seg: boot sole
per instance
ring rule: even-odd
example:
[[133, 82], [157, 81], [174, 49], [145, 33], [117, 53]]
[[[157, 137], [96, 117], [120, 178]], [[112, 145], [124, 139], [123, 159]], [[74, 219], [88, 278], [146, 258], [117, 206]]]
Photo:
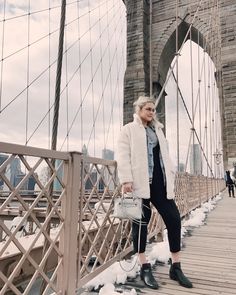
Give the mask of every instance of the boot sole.
[[186, 288], [192, 288], [193, 286], [183, 284], [179, 281], [177, 277], [171, 274], [169, 275], [170, 279], [171, 279], [178, 282], [179, 284], [180, 285]]
[[152, 286], [147, 284], [142, 276], [140, 276], [141, 279], [147, 287], [148, 287], [155, 290], [159, 289], [159, 285], [155, 286]]

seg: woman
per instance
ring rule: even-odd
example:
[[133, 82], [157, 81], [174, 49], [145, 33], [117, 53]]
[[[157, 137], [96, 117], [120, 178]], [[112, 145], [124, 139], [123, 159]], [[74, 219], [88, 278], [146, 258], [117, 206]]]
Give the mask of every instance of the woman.
[[183, 273], [181, 269], [180, 262], [181, 228], [181, 221], [179, 212], [174, 200], [174, 175], [168, 155], [167, 142], [162, 131], [163, 126], [155, 117], [155, 102], [148, 97], [142, 96], [134, 103], [135, 108], [134, 121], [122, 127], [118, 142], [118, 158], [117, 156], [119, 178], [122, 185], [122, 189], [124, 193], [132, 192], [135, 197], [142, 198], [143, 213], [141, 231], [141, 237], [139, 240], [139, 222], [133, 222], [132, 226], [133, 244], [135, 253], [138, 253], [139, 261], [141, 265], [140, 277], [149, 288], [158, 289], [158, 284], [152, 274], [151, 267], [146, 258], [145, 253], [147, 238], [147, 228], [151, 215], [150, 203], [152, 203], [162, 217], [167, 229], [172, 262], [169, 274], [171, 279], [178, 281], [181, 286], [192, 288], [192, 284], [189, 280]]
[[226, 172], [226, 185], [228, 188], [229, 197], [231, 197], [231, 192], [232, 194], [232, 196], [235, 197], [234, 192], [234, 182], [231, 177], [230, 172], [228, 169]]

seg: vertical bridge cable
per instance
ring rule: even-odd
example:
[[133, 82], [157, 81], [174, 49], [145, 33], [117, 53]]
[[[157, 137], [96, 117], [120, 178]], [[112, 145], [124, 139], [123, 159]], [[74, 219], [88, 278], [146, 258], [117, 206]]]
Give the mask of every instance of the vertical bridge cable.
[[[203, 70], [204, 76], [204, 114], [205, 112], [204, 119], [204, 142], [203, 146], [205, 150], [207, 157], [208, 159], [208, 148], [207, 139], [208, 141], [207, 131], [208, 127], [207, 122], [207, 95], [206, 78], [206, 48], [204, 51], [204, 59], [203, 57], [204, 65], [204, 72]], [[207, 169], [207, 178], [208, 176], [208, 167]]]
[[[211, 83], [212, 83], [211, 78], [210, 58], [209, 54], [208, 57], [208, 91], [209, 109], [209, 146], [210, 144], [209, 150], [210, 156], [209, 154], [210, 160], [210, 164], [212, 168], [212, 157], [213, 153], [212, 146], [213, 142], [212, 141], [212, 105], [211, 100], [212, 96], [211, 94], [212, 90]], [[212, 48], [212, 45], [209, 46]], [[211, 48], [210, 51], [212, 50]]]
[[[204, 0], [200, 0], [196, 10], [192, 19], [189, 27], [186, 33], [182, 43], [178, 51], [178, 55], [176, 55], [174, 60], [173, 63], [172, 67], [174, 67], [176, 64], [179, 56], [186, 41], [188, 37], [190, 31], [197, 16], [202, 5], [203, 1]], [[171, 75], [171, 72], [169, 72], [164, 83], [160, 92], [158, 96], [155, 104], [156, 106], [157, 107], [164, 92], [166, 85], [168, 82]], [[179, 0], [175, 0], [177, 1]]]
[[[217, 25], [218, 47], [217, 54], [218, 52], [218, 59], [217, 57], [218, 62], [217, 67], [218, 73], [217, 77], [219, 85], [219, 88], [221, 92], [219, 97], [223, 97], [222, 75], [221, 72], [222, 67], [221, 48], [221, 35], [220, 24], [220, 15], [219, 0], [217, 0], [217, 15], [218, 13], [217, 21]], [[222, 136], [221, 131], [222, 133], [221, 124], [221, 120], [220, 115], [218, 117], [218, 121], [220, 133], [218, 138], [219, 138], [218, 148], [220, 152], [223, 152], [223, 149], [221, 140]], [[218, 113], [219, 115], [220, 113], [220, 108], [221, 110], [223, 109], [221, 105], [223, 103], [221, 99], [221, 103], [219, 103], [218, 108]], [[224, 163], [222, 160], [221, 163], [222, 170], [224, 170]], [[221, 176], [225, 175], [224, 174], [224, 171], [223, 173]]]
[[192, 156], [194, 160], [193, 161], [193, 173], [197, 172], [196, 171], [195, 162], [196, 157], [195, 144], [195, 118], [194, 105], [194, 101], [193, 84], [193, 60], [192, 39], [192, 28], [190, 31], [190, 68], [191, 86], [191, 97], [192, 115], [192, 124], [191, 128], [192, 138]]
[[67, 42], [67, 31], [65, 31], [65, 68], [66, 86], [66, 133], [67, 151], [69, 151], [69, 104], [68, 83], [68, 59]]
[[[82, 90], [82, 70], [81, 66], [79, 68], [79, 88], [80, 106], [80, 138], [81, 146], [80, 144], [81, 150], [82, 151], [83, 149], [83, 145], [84, 141], [83, 134], [83, 103], [82, 99], [83, 95]], [[80, 40], [80, 11], [79, 2], [77, 2], [77, 17], [78, 21], [77, 26], [77, 39]], [[80, 66], [81, 64], [81, 44], [82, 43], [78, 42], [78, 58], [79, 64]], [[68, 131], [69, 133], [69, 128]]]
[[[198, 30], [198, 93], [197, 100], [199, 101], [198, 106], [199, 106], [198, 110], [199, 118], [199, 137], [201, 143], [202, 141], [202, 129], [201, 110], [201, 80], [200, 63], [200, 34]], [[202, 160], [201, 158], [200, 165], [201, 165], [200, 169], [201, 169], [200, 173], [202, 174]]]
[[177, 138], [177, 146], [176, 144], [177, 152], [177, 171], [179, 171], [180, 158], [179, 139], [179, 92], [178, 88], [179, 80], [178, 82], [179, 77], [178, 64], [179, 51], [178, 44], [178, 10], [179, 4], [178, 0], [176, 0], [176, 54], [175, 52], [176, 56], [176, 106], [177, 120], [177, 124], [176, 128], [177, 130], [176, 134]]
[[[198, 49], [198, 75], [197, 73], [198, 81], [198, 85], [197, 98], [194, 102], [193, 89], [193, 77], [194, 79], [193, 70], [193, 59], [192, 52], [191, 29], [190, 32], [190, 53], [191, 75], [191, 86], [192, 108], [192, 119], [190, 119], [190, 116], [187, 110], [187, 107], [185, 103], [179, 87], [178, 88], [181, 97], [188, 115], [190, 121], [192, 126], [192, 130], [189, 143], [188, 150], [188, 154], [190, 147], [190, 141], [193, 141], [193, 135], [196, 138], [200, 148], [201, 148], [202, 154], [206, 162], [206, 169], [211, 172], [211, 176], [215, 175], [212, 162], [213, 158], [212, 157], [214, 146], [213, 142], [214, 136], [214, 129], [213, 122], [215, 122], [214, 116], [218, 116], [216, 115], [214, 106], [215, 100], [213, 100], [212, 85], [215, 84], [213, 75], [209, 74], [210, 69], [211, 71], [210, 62], [210, 56], [208, 56], [208, 84], [204, 88], [204, 92], [206, 92], [207, 99], [205, 99], [205, 109], [207, 109], [207, 113], [205, 115], [205, 126], [209, 126], [210, 130], [207, 130], [207, 137], [205, 132], [203, 147], [202, 145], [201, 134], [202, 123], [201, 125], [201, 108], [199, 108], [199, 125], [200, 139], [195, 128], [195, 119], [197, 108], [197, 106], [201, 106], [201, 85], [203, 69], [206, 71], [206, 63], [205, 65], [206, 56], [205, 56], [207, 48], [205, 43], [204, 50], [204, 57], [203, 62], [202, 71], [200, 71], [200, 59], [199, 46]], [[211, 15], [209, 19], [209, 27], [214, 26], [212, 23], [212, 17], [216, 10], [212, 10]], [[211, 42], [210, 37], [214, 36], [214, 31], [209, 37], [209, 31], [205, 40]], [[173, 72], [172, 67], [170, 72], [174, 77], [177, 86], [177, 82]], [[213, 51], [211, 48], [210, 54], [213, 55]], [[207, 79], [206, 74], [204, 79], [205, 83]], [[198, 33], [198, 47], [199, 45], [199, 35]], [[186, 161], [186, 165], [187, 167], [188, 155]], [[202, 174], [202, 164], [200, 168]], [[214, 30], [214, 27], [211, 29]]]
[[[114, 9], [117, 5], [116, 0], [113, 4], [113, 9], [108, 9], [108, 6], [106, 6], [106, 27], [102, 33], [107, 33], [106, 43], [107, 42], [106, 46], [103, 52], [102, 56], [96, 69], [94, 70], [93, 79], [97, 73], [100, 66], [105, 63], [107, 67], [106, 70], [106, 77], [104, 80], [104, 85], [102, 91], [102, 93], [97, 106], [91, 131], [90, 132], [87, 143], [87, 148], [89, 146], [95, 125], [98, 119], [101, 106], [104, 99], [104, 95], [106, 94], [106, 102], [105, 106], [107, 110], [109, 106], [109, 111], [101, 113], [104, 114], [104, 119], [106, 114], [109, 115], [109, 122], [107, 127], [106, 136], [107, 140], [106, 140], [104, 148], [106, 148], [106, 144], [110, 133], [110, 129], [114, 127], [114, 101], [115, 103], [114, 96], [114, 88], [112, 84], [113, 83], [112, 78], [114, 79], [114, 75], [112, 76], [112, 72], [116, 58], [115, 58], [118, 53], [119, 45], [119, 40], [116, 42], [114, 50], [111, 57], [111, 47], [114, 47], [113, 42], [117, 39], [115, 39], [119, 26], [122, 25], [121, 18], [116, 21], [118, 14], [121, 8], [121, 6], [118, 7], [119, 11], [114, 11]], [[116, 20], [114, 27], [113, 33], [111, 35], [110, 32], [111, 23], [109, 20], [108, 13], [113, 11], [113, 24]], [[123, 34], [123, 29], [119, 32], [119, 39]], [[114, 130], [112, 133], [113, 145], [114, 147]], [[90, 81], [89, 88], [92, 82]], [[98, 38], [101, 39], [102, 35]], [[110, 100], [110, 106], [108, 103]], [[108, 5], [108, 0], [106, 4]]]
[[[99, 79], [101, 80], [101, 75], [99, 75], [102, 65], [103, 71], [103, 87], [101, 88], [101, 81], [99, 87], [94, 88], [94, 92], [96, 89], [96, 101], [94, 101], [94, 120], [90, 120], [85, 127], [85, 123], [81, 126], [87, 128], [86, 135], [84, 132], [84, 137], [87, 142], [86, 148], [88, 149], [89, 143], [93, 142], [94, 128], [102, 117], [104, 113], [100, 109], [105, 98], [106, 101], [105, 108], [109, 107], [109, 99], [111, 102], [111, 111], [110, 110], [104, 114], [110, 116], [109, 125], [107, 128], [107, 134], [109, 133], [111, 125], [113, 126], [112, 120], [114, 119], [112, 115], [117, 116], [117, 113], [114, 113], [115, 102], [113, 98], [115, 94], [114, 89], [118, 89], [114, 85], [113, 81], [117, 75], [121, 76], [124, 71], [119, 69], [119, 73], [115, 73], [113, 72], [117, 56], [121, 48], [121, 41], [124, 35], [125, 31], [123, 28], [123, 8], [124, 10], [123, 3], [118, 3], [113, 0], [108, 0], [102, 2], [101, 7], [113, 1], [113, 7], [112, 4], [106, 9], [101, 10], [104, 14], [100, 16], [98, 21], [91, 23], [90, 27], [94, 30], [95, 24], [99, 29], [99, 23], [103, 24], [103, 30], [98, 34], [94, 34], [94, 31], [90, 32], [93, 38], [90, 50], [85, 51], [84, 47], [82, 52], [83, 56], [80, 60], [81, 61], [71, 76], [68, 81], [68, 86], [72, 83], [73, 79], [77, 77], [77, 75], [81, 82], [80, 71], [82, 72], [82, 66], [86, 67], [91, 65], [90, 56], [91, 48], [94, 53], [97, 49], [101, 53], [100, 44], [103, 39], [102, 45], [104, 48], [99, 59], [93, 58], [92, 77], [87, 81], [83, 81], [78, 84], [83, 87], [83, 95], [80, 99], [79, 105], [72, 120], [68, 129], [68, 134], [74, 130], [77, 117], [78, 117], [81, 112], [81, 108], [84, 108], [83, 115], [88, 113], [88, 109], [90, 110], [89, 117], [90, 119], [92, 116], [92, 111], [91, 96], [89, 97], [92, 87], [92, 83], [98, 83]], [[90, 34], [89, 29], [83, 33], [81, 31], [77, 41], [83, 43], [82, 36], [84, 38]], [[110, 37], [108, 41], [106, 36], [108, 25], [113, 27], [112, 34], [108, 33]], [[98, 11], [99, 7], [93, 7], [90, 2], [90, 11], [92, 12]], [[100, 97], [97, 96], [98, 89], [102, 89]], [[99, 13], [93, 13], [97, 19]], [[61, 148], [62, 150], [66, 137], [62, 143]], [[83, 15], [88, 18], [88, 13]], [[123, 63], [119, 61], [119, 66], [123, 64]], [[109, 60], [109, 49], [110, 51], [110, 63]], [[110, 13], [113, 12], [113, 19]], [[66, 87], [60, 92], [63, 93]], [[109, 14], [110, 21], [107, 20]], [[116, 81], [121, 81], [118, 77]], [[85, 122], [88, 118], [86, 114]], [[88, 129], [90, 123], [92, 127]], [[96, 153], [98, 150], [97, 145], [96, 147]], [[81, 130], [85, 129], [80, 126]], [[118, 39], [114, 38], [118, 35]], [[89, 139], [86, 140], [85, 135]], [[109, 84], [110, 86], [110, 94], [109, 91]], [[119, 18], [119, 12], [121, 12]], [[79, 28], [79, 22], [78, 24], [78, 30]]]
[[[2, 57], [2, 61], [10, 60], [11, 59], [15, 57], [19, 56], [20, 53], [24, 53], [24, 51], [28, 49], [28, 45], [24, 45], [26, 46], [22, 46], [19, 48], [11, 48], [12, 52], [6, 54]], [[22, 94], [26, 92], [27, 88], [28, 87], [24, 87], [23, 89], [19, 91], [17, 95], [16, 94], [13, 98], [7, 99], [10, 101], [4, 105], [1, 110], [2, 112], [6, 109], [16, 101]], [[27, 13], [22, 13], [24, 14], [6, 18], [5, 16], [4, 20], [1, 20], [2, 23], [11, 22], [15, 20], [16, 18], [19, 22], [22, 18], [29, 16], [28, 15]], [[31, 48], [32, 47], [39, 44], [39, 43], [44, 41], [48, 37], [48, 33], [46, 34], [41, 36], [31, 43], [29, 44]], [[31, 16], [39, 14], [49, 10], [56, 10], [62, 6], [55, 6], [49, 8], [36, 11], [31, 11]], [[42, 77], [48, 70], [48, 68], [45, 68], [42, 72], [33, 79], [31, 81], [28, 86], [29, 87], [30, 87]], [[57, 28], [55, 30], [51, 31], [50, 35], [56, 34], [56, 33], [61, 29]], [[48, 66], [51, 67], [57, 62], [57, 59], [56, 59]], [[4, 25], [4, 35], [6, 35], [6, 28]], [[74, 4], [73, 3], [73, 2], [68, 4], [66, 6]], [[4, 45], [5, 43], [5, 37], [4, 39]], [[33, 5], [31, 2], [31, 6]]]
[[[112, 65], [114, 61], [114, 56], [115, 56], [114, 54], [111, 62], [111, 50], [110, 41], [113, 37], [110, 38], [110, 27], [111, 25], [109, 21], [108, 14], [108, 13], [106, 15], [107, 32], [108, 48], [108, 55], [109, 69], [108, 76], [109, 82], [110, 100], [110, 105], [111, 109], [110, 118], [111, 119], [109, 123], [108, 128], [110, 128], [110, 125], [111, 123], [112, 131], [114, 131], [113, 126], [114, 128], [113, 110], [113, 99], [112, 86], [111, 73], [112, 69]], [[114, 145], [114, 132], [112, 132], [112, 133], [113, 147]], [[106, 4], [107, 8], [107, 12], [108, 12], [108, 2]], [[109, 132], [108, 130], [107, 135], [108, 137]], [[113, 0], [113, 4], [114, 6], [114, 2]], [[113, 12], [114, 14], [114, 11]]]
[[[215, 93], [217, 93], [217, 86], [219, 87], [219, 91], [221, 91], [219, 94], [221, 98], [222, 96], [222, 78], [221, 71], [222, 67], [221, 54], [221, 38], [220, 25], [219, 4], [219, 0], [216, 0], [216, 18], [215, 22], [216, 30], [216, 35], [217, 37], [215, 45], [216, 51], [216, 79], [217, 83], [215, 83]], [[216, 158], [215, 159], [217, 163], [217, 174], [218, 178], [222, 177], [224, 174], [223, 169], [224, 171], [224, 164], [222, 160], [220, 158], [223, 155], [221, 154], [223, 150], [222, 148], [221, 127], [220, 107], [220, 103], [217, 99], [216, 104], [217, 102], [216, 109], [216, 137], [215, 142], [216, 140], [215, 157], [220, 157], [219, 160]], [[219, 172], [219, 169], [218, 169], [221, 164], [221, 168]], [[220, 171], [223, 173], [220, 175]]]
[[[106, 134], [105, 149], [108, 145], [109, 133], [112, 126], [112, 131], [113, 149], [115, 148], [114, 135], [114, 116], [115, 98], [116, 92], [117, 94], [117, 98], [119, 101], [119, 92], [117, 93], [118, 88], [118, 84], [116, 84], [116, 87], [111, 88], [112, 82], [111, 78], [112, 76], [112, 67], [114, 63], [115, 59], [115, 56], [116, 58], [118, 54], [118, 50], [120, 46], [120, 42], [119, 40], [115, 42], [115, 49], [112, 59], [112, 61], [110, 56], [111, 54], [109, 49], [109, 74], [110, 84], [111, 104], [111, 109], [108, 126]], [[120, 80], [118, 80], [121, 70], [122, 63], [120, 63], [118, 70], [117, 74], [116, 72], [117, 77], [116, 81], [118, 82]], [[120, 33], [119, 38], [123, 35], [123, 28], [122, 26]], [[113, 29], [116, 31], [117, 31], [117, 27], [119, 23], [117, 23], [115, 28]], [[115, 19], [115, 14], [113, 10], [113, 19]], [[109, 42], [110, 44], [113, 37], [112, 35], [110, 39], [110, 41]], [[108, 17], [107, 19], [107, 26], [108, 24]], [[119, 20], [120, 21], [121, 19], [121, 14]], [[109, 27], [108, 25], [108, 29], [109, 31]], [[109, 36], [109, 32], [108, 30], [108, 34]], [[113, 0], [113, 4], [114, 2], [114, 0]], [[113, 92], [112, 90], [113, 88]]]
[[[117, 68], [116, 75], [117, 75], [116, 84], [113, 88], [114, 89], [112, 95], [113, 95], [113, 99], [111, 101], [111, 110], [109, 118], [108, 123], [104, 148], [106, 149], [107, 145], [108, 147], [109, 134], [111, 126], [113, 127], [113, 118], [115, 103], [117, 99], [118, 101], [119, 109], [120, 111], [120, 101], [119, 92], [120, 94], [119, 88], [120, 74], [125, 71], [123, 71], [123, 68], [125, 68], [125, 64], [123, 64], [125, 60], [124, 54], [125, 56], [124, 50], [125, 46], [123, 44], [122, 49], [122, 51], [121, 60], [118, 59], [118, 50], [121, 46], [121, 40], [120, 40], [124, 32], [124, 28], [122, 26], [118, 41], [116, 38], [116, 34], [114, 34], [115, 36], [115, 45], [116, 43], [115, 53], [113, 56], [112, 61], [109, 66], [109, 73], [111, 73], [112, 67], [114, 63], [115, 57], [116, 59]], [[123, 122], [123, 118], [122, 118], [119, 113], [119, 125], [120, 123], [119, 131], [121, 127]], [[127, 11], [127, 17], [129, 14], [133, 15], [133, 9], [134, 11], [133, 7], [130, 11]], [[120, 16], [119, 20], [122, 20], [121, 8], [120, 11]], [[117, 31], [117, 26], [116, 24], [115, 31]], [[105, 84], [107, 83], [108, 79], [107, 77]], [[114, 148], [114, 142], [113, 143], [113, 150]], [[113, 18], [113, 20], [115, 16], [115, 12]], [[111, 134], [114, 136], [114, 132]], [[114, 141], [114, 137], [113, 137], [113, 141]], [[133, 19], [132, 16], [131, 19]], [[132, 20], [131, 23], [132, 25]], [[123, 83], [123, 78], [122, 81]]]
[[[51, 149], [56, 151], [57, 145], [58, 122], [59, 115], [60, 95], [61, 78], [62, 66], [63, 53], [64, 35], [65, 24], [66, 10], [66, 0], [62, 0], [61, 4], [61, 8], [60, 31], [59, 37], [58, 54], [58, 58], [56, 78], [55, 96], [54, 113], [53, 121], [52, 140], [52, 144]], [[47, 251], [50, 246], [50, 242], [45, 237], [42, 253], [43, 258]], [[46, 282], [47, 281], [43, 280], [40, 287], [40, 294], [44, 294], [46, 286]], [[49, 187], [48, 198], [52, 198], [53, 194], [53, 181]], [[48, 217], [52, 209], [52, 205], [49, 201], [47, 205], [46, 216]], [[47, 223], [45, 230], [50, 237], [50, 222]], [[48, 258], [43, 267], [43, 271], [46, 272], [48, 271]], [[55, 167], [55, 159], [51, 159], [52, 167]], [[53, 174], [53, 169], [50, 173]]]
[[[93, 55], [92, 38], [92, 34], [91, 17], [91, 10], [90, 1], [88, 0], [88, 7], [89, 11], [88, 12], [89, 30], [89, 42], [90, 46], [89, 50], [90, 54], [90, 65], [91, 83], [91, 89], [92, 105], [92, 109], [93, 127], [93, 156], [95, 156], [95, 136], [96, 132], [95, 119], [95, 108], [94, 93], [94, 89], [93, 72]], [[88, 149], [88, 146], [87, 147]]]
[[[212, 140], [213, 150], [212, 155], [213, 157], [216, 152], [216, 125], [215, 127], [216, 121], [216, 89], [216, 85], [214, 77], [214, 74], [212, 78], [213, 82], [212, 93], [211, 99], [212, 105]], [[216, 166], [217, 168], [215, 161], [214, 162], [214, 174], [217, 179], [216, 170], [217, 172]], [[213, 66], [211, 69], [212, 73], [214, 71]], [[215, 160], [214, 157], [213, 160]]]
[[3, 79], [3, 65], [4, 49], [5, 33], [5, 21], [6, 5], [6, 0], [4, 0], [3, 8], [3, 12], [2, 27], [2, 39], [1, 54], [1, 58], [0, 63], [1, 61], [0, 80], [0, 113], [1, 115], [2, 107], [2, 95]]
[[[120, 86], [121, 82], [123, 86], [123, 75], [120, 79], [120, 73], [122, 69], [125, 69], [126, 62], [125, 64], [126, 59], [125, 52], [124, 47], [125, 49], [125, 44], [120, 47], [122, 48], [122, 52], [121, 50], [121, 56], [120, 58], [117, 54], [116, 57], [116, 68], [117, 76], [116, 81], [118, 96], [118, 101], [119, 119], [119, 132], [123, 123], [123, 109], [122, 102], [119, 96], [119, 93], [121, 93], [120, 88]], [[118, 44], [117, 38], [115, 34], [115, 44]], [[122, 13], [121, 8], [120, 11], [120, 18], [121, 20]], [[123, 42], [125, 43], [125, 41]]]
[[[4, 27], [3, 31], [5, 36], [1, 41], [0, 46], [4, 49], [0, 54], [5, 77], [0, 77], [3, 84], [1, 99], [3, 116], [13, 113], [17, 105], [24, 105], [24, 112], [16, 115], [17, 128], [24, 128], [19, 134], [25, 134], [19, 139], [15, 139], [20, 143], [56, 149], [66, 135], [64, 150], [69, 148], [74, 143], [76, 149], [87, 142], [91, 130], [92, 134], [90, 145], [98, 153], [102, 147], [114, 146], [114, 130], [120, 128], [120, 121], [116, 119], [120, 113], [117, 106], [122, 97], [124, 67], [125, 63], [125, 49], [121, 46], [125, 45], [125, 4], [121, 1], [110, 0], [88, 1], [66, 1], [67, 14], [65, 28], [65, 34], [64, 51], [56, 53], [55, 47], [58, 43], [57, 39], [59, 30], [59, 14], [62, 5], [58, 5], [60, 1], [53, 2], [49, 0], [42, 2], [27, 0], [27, 4], [9, 12], [8, 1], [5, 0], [6, 6], [6, 16], [3, 23], [1, 10], [0, 31]], [[15, 74], [23, 68], [22, 74], [23, 78], [14, 83], [14, 89], [5, 84], [5, 78], [10, 71], [14, 63]], [[22, 33], [22, 38], [17, 46], [11, 46], [15, 42], [9, 37], [10, 29], [16, 22], [20, 22], [18, 28]], [[88, 17], [88, 2], [90, 6], [90, 17], [91, 21], [90, 28], [92, 46], [89, 53], [87, 49], [89, 44]], [[55, 82], [54, 73], [58, 78], [60, 59], [60, 53], [64, 60], [60, 75], [64, 78]], [[92, 120], [92, 93], [94, 93], [93, 114], [93, 123]], [[91, 57], [91, 77], [89, 77], [89, 63]], [[52, 86], [55, 90], [55, 101], [51, 96], [53, 91]], [[9, 126], [13, 120], [13, 116], [9, 115]], [[103, 123], [104, 133], [99, 129]], [[63, 129], [59, 128], [63, 119]], [[8, 135], [9, 140], [15, 130]], [[76, 5], [80, 10], [77, 16]], [[100, 17], [98, 22], [98, 12], [100, 8]], [[74, 116], [78, 106], [78, 114]], [[72, 14], [68, 13], [70, 6]], [[17, 8], [18, 1], [14, 0]], [[37, 116], [33, 113], [37, 109]], [[38, 108], [39, 102], [42, 107]], [[99, 48], [101, 58], [99, 59]], [[99, 105], [101, 96], [101, 105]], [[70, 139], [74, 136], [74, 140]]]
[[149, 64], [150, 78], [149, 76], [150, 82], [150, 95], [152, 98], [153, 92], [153, 76], [152, 59], [152, 17], [153, 11], [152, 0], [150, 0], [149, 3], [150, 7], [148, 8], [150, 9], [149, 12]]
[[51, 141], [51, 113], [50, 109], [51, 105], [51, 65], [50, 67], [51, 63], [51, 0], [48, 0], [48, 8], [49, 6], [48, 13], [48, 62], [49, 66], [48, 73], [48, 110], [48, 149], [50, 149]]
[[28, 131], [29, 113], [29, 90], [30, 70], [30, 19], [31, 15], [30, 10], [31, 10], [30, 5], [30, 0], [28, 0], [28, 17], [27, 22], [28, 26], [27, 27], [27, 77], [26, 88], [27, 86], [26, 95], [26, 112], [25, 129], [25, 145], [27, 145], [28, 139]]
[[[105, 145], [105, 129], [106, 131], [105, 124], [105, 106], [104, 93], [103, 91], [104, 87], [104, 83], [103, 74], [104, 76], [103, 67], [103, 63], [101, 62], [100, 70], [101, 70], [101, 91], [102, 109], [102, 121], [103, 139], [103, 145], [104, 149], [106, 148]], [[101, 35], [102, 37], [101, 17], [101, 6], [99, 6], [99, 37], [100, 35], [99, 49], [100, 57], [99, 55], [100, 61], [103, 61], [102, 60], [102, 40]]]
[[61, 5], [61, 15], [60, 26], [59, 43], [58, 52], [57, 71], [56, 78], [55, 97], [54, 112], [53, 123], [51, 150], [56, 150], [57, 144], [58, 122], [59, 116], [60, 94], [61, 80], [62, 65], [63, 53], [64, 33], [65, 22], [66, 10], [66, 0], [62, 0]]

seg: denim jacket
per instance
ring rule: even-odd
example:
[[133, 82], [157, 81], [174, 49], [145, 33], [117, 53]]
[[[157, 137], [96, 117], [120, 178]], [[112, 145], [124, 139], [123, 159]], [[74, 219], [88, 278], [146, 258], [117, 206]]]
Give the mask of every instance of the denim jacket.
[[[144, 129], [146, 130], [147, 144], [148, 163], [149, 181], [153, 180], [152, 179], [153, 171], [154, 167], [153, 154], [153, 148], [158, 144], [158, 140], [157, 136], [155, 132], [155, 127], [153, 126], [148, 126]], [[165, 182], [165, 176], [164, 165], [160, 149], [159, 152], [160, 165], [163, 173], [164, 180], [164, 184]]]

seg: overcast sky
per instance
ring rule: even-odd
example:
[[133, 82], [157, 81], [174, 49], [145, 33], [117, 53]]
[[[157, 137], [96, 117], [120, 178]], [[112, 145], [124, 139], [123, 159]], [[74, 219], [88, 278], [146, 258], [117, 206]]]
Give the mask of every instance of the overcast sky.
[[[126, 34], [125, 17], [125, 8], [122, 1], [88, 1], [84, 0], [77, 3], [68, 1], [66, 19], [65, 41], [62, 77], [58, 140], [58, 149], [81, 150], [83, 143], [87, 145], [91, 155], [101, 156], [101, 149], [105, 147], [114, 149], [114, 131], [120, 128], [122, 112], [123, 80], [125, 65], [125, 38]], [[53, 112], [52, 104], [54, 100], [59, 20], [60, 20], [60, 1], [51, 1], [51, 8], [49, 12], [49, 1], [30, 1], [30, 8], [27, 1], [9, 0], [5, 8], [1, 5], [0, 17], [2, 21], [5, 12], [6, 21], [0, 23], [0, 54], [3, 58], [1, 81], [1, 99], [0, 136], [2, 141], [24, 144], [45, 147], [50, 146], [49, 141], [51, 135]], [[69, 144], [63, 143], [69, 130]], [[50, 118], [48, 113], [49, 105], [51, 107]], [[30, 17], [26, 16], [28, 11], [32, 13]]]
[[[126, 61], [126, 27], [125, 8], [122, 1], [109, 0], [91, 1], [84, 0], [77, 3], [68, 1], [67, 10], [63, 64], [57, 150], [81, 150], [83, 144], [87, 145], [90, 154], [100, 157], [102, 148], [107, 148], [115, 150], [117, 135], [122, 124], [123, 88], [123, 79]], [[0, 57], [4, 60], [0, 64], [0, 100], [1, 104], [0, 125], [0, 135], [1, 141], [37, 146], [46, 148], [50, 147], [55, 89], [56, 65], [61, 0], [50, 1], [46, 0], [37, 1], [15, 0], [8, 0], [5, 7], [0, 2]], [[171, 77], [166, 89], [167, 138], [169, 142], [171, 156], [176, 165], [176, 145], [177, 141], [176, 116], [176, 85]], [[191, 84], [190, 49], [188, 41], [183, 49], [179, 61], [179, 84], [190, 113], [192, 96]], [[182, 103], [180, 103], [180, 161], [185, 164], [191, 127]], [[198, 46], [193, 44], [193, 76], [197, 82], [198, 64]], [[193, 90], [193, 98], [196, 103], [197, 97], [198, 83], [194, 81]], [[202, 134], [204, 130], [204, 102], [202, 102]], [[202, 64], [204, 55], [200, 49], [200, 64]], [[195, 124], [199, 126], [199, 119], [197, 115]], [[208, 64], [213, 69], [214, 64]], [[3, 23], [4, 14], [6, 19]]]

